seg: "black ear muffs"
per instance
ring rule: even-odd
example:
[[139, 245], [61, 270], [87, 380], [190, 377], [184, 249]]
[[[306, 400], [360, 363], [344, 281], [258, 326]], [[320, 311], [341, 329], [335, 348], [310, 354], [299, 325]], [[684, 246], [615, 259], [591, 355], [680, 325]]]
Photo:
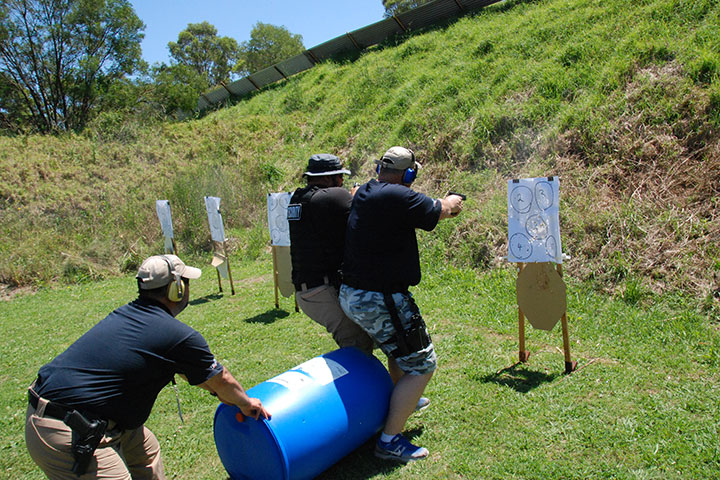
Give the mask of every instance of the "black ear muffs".
[[167, 297], [170, 301], [175, 302], [179, 302], [183, 300], [184, 294], [184, 284], [180, 275], [173, 269], [171, 261], [165, 256], [162, 257], [168, 265], [169, 270], [170, 274], [176, 277], [168, 284], [167, 293]]

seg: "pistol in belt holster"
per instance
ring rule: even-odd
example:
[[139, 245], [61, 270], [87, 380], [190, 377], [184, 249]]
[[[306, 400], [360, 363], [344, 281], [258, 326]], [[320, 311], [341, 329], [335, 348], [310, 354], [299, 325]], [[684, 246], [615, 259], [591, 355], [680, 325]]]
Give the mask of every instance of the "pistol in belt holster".
[[396, 331], [395, 336], [390, 339], [395, 341], [398, 348], [391, 353], [395, 357], [401, 357], [425, 349], [432, 343], [424, 321], [415, 303], [411, 297], [408, 297], [413, 314], [410, 319], [410, 325], [406, 328], [403, 326], [398, 314], [396, 306], [391, 293], [383, 293], [384, 302], [389, 312], [394, 327]]
[[70, 427], [72, 431], [72, 451], [75, 461], [71, 471], [79, 476], [83, 475], [86, 471], [95, 451], [103, 437], [107, 426], [107, 421], [102, 419], [89, 420], [82, 414], [76, 410], [67, 411], [63, 422]]

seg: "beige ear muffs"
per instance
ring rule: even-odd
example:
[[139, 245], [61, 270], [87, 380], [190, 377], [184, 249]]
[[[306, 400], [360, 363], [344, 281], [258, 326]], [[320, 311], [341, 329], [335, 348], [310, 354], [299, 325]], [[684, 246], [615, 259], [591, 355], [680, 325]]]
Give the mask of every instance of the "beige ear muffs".
[[168, 285], [167, 294], [166, 293], [168, 299], [173, 302], [179, 302], [183, 300], [184, 294], [184, 284], [180, 275], [173, 269], [172, 264], [168, 258], [162, 255], [162, 257], [168, 265], [169, 270], [170, 274], [175, 276], [175, 279], [171, 281]]

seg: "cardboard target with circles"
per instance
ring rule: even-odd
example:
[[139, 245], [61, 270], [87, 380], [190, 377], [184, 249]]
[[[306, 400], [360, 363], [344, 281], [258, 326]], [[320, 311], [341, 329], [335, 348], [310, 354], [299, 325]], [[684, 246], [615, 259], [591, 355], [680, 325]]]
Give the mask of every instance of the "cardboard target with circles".
[[518, 277], [516, 283], [519, 323], [519, 362], [527, 362], [530, 354], [525, 348], [525, 317], [534, 328], [550, 331], [561, 319], [565, 360], [565, 372], [570, 373], [575, 370], [577, 362], [571, 362], [567, 318], [566, 287], [562, 277], [562, 267], [563, 255], [561, 245], [559, 222], [559, 177], [548, 177], [513, 179], [508, 181], [508, 261], [518, 264]]
[[290, 240], [289, 223], [287, 219], [287, 211], [290, 200], [292, 196], [292, 192], [282, 192], [278, 193], [268, 193], [267, 197], [268, 219], [268, 225], [271, 237], [271, 245], [276, 246], [290, 246]]
[[[292, 192], [267, 193], [268, 224], [271, 240], [271, 248], [273, 256], [273, 274], [275, 294], [275, 307], [279, 308], [278, 291], [284, 297], [289, 297], [295, 293], [295, 288], [292, 282], [292, 268], [290, 248], [291, 243], [289, 225], [287, 217], [290, 200], [292, 196]], [[297, 302], [294, 308], [298, 311]]]
[[553, 262], [558, 264], [562, 263], [562, 254], [559, 224], [559, 177], [549, 177], [514, 179], [508, 181], [508, 261], [529, 263], [540, 262]]

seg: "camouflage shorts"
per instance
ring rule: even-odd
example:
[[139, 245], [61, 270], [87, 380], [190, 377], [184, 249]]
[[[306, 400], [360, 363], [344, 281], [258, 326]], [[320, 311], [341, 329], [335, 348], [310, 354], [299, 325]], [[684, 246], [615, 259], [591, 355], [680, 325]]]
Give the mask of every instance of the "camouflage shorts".
[[[405, 356], [395, 357], [392, 352], [398, 348], [397, 344], [391, 341], [395, 331], [382, 293], [378, 292], [356, 289], [343, 284], [340, 290], [339, 298], [341, 306], [347, 316], [363, 328], [373, 339], [385, 354], [394, 358], [403, 372], [419, 375], [433, 372], [437, 366], [437, 360], [432, 342], [425, 348]], [[402, 325], [407, 329], [410, 325], [410, 319], [414, 313], [412, 296], [409, 292], [392, 294]]]

